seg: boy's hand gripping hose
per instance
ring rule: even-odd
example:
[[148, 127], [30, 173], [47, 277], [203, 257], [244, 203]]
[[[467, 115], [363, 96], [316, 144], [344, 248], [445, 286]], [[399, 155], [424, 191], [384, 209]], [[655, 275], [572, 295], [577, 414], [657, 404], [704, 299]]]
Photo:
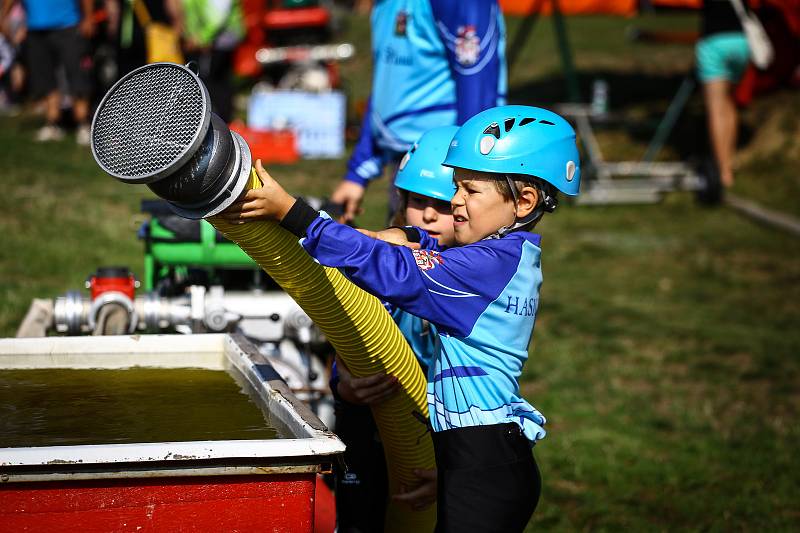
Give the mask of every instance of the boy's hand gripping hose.
[[[226, 237], [236, 243], [254, 260], [296, 301], [324, 333], [354, 376], [362, 377], [381, 372], [397, 377], [402, 389], [390, 399], [372, 409], [384, 447], [388, 469], [390, 494], [398, 493], [401, 485], [409, 488], [419, 482], [412, 470], [435, 468], [432, 440], [426, 429], [414, 416], [414, 412], [427, 414], [426, 380], [408, 344], [379, 300], [348, 281], [338, 270], [322, 266], [313, 260], [298, 243], [296, 237], [275, 223], [262, 221], [243, 224], [232, 224], [217, 216], [207, 219]], [[436, 519], [435, 505], [423, 511], [414, 511], [398, 503], [389, 502], [385, 524], [386, 532], [410, 532], [433, 531]], [[253, 169], [246, 189], [258, 188], [262, 184]]]

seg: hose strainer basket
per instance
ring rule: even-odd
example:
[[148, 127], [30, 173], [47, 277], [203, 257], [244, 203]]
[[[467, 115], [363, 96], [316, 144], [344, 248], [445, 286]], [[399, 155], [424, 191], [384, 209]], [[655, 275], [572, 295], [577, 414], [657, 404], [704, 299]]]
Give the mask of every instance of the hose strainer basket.
[[169, 63], [154, 63], [134, 70], [118, 81], [103, 98], [94, 116], [91, 134], [91, 147], [94, 158], [104, 171], [124, 183], [145, 184], [159, 196], [169, 201], [171, 207], [178, 215], [195, 219], [214, 215], [232, 203], [243, 190], [250, 170], [251, 160], [249, 149], [241, 136], [229, 130], [224, 122], [211, 112], [210, 98], [204, 84], [188, 67]]

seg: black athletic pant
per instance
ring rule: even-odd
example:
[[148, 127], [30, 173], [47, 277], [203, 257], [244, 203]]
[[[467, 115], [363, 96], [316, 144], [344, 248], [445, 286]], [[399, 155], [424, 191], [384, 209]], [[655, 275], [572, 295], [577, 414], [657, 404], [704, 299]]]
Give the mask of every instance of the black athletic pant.
[[370, 409], [363, 406], [355, 406], [337, 400], [335, 426], [337, 434], [346, 445], [343, 457], [347, 470], [343, 470], [339, 464], [335, 468], [335, 493], [338, 529], [338, 533], [383, 533], [388, 494], [388, 479], [383, 447], [378, 435], [378, 431]]
[[541, 478], [529, 443], [516, 423], [468, 427], [432, 433], [438, 474], [437, 517], [436, 533], [487, 532], [510, 533], [523, 531], [532, 516], [540, 497]]

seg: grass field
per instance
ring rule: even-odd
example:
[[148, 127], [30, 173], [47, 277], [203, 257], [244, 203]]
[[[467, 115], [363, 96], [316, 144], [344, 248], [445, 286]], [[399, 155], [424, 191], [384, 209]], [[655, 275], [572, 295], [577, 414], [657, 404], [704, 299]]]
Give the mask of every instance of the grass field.
[[[544, 479], [543, 497], [529, 529], [552, 531], [797, 531], [800, 527], [800, 470], [796, 454], [800, 421], [800, 239], [753, 222], [724, 207], [702, 208], [686, 193], [671, 193], [658, 206], [580, 207], [565, 205], [542, 223], [544, 283], [531, 356], [522, 381], [523, 394], [548, 417], [548, 437], [535, 449]], [[31, 142], [37, 117], [0, 118], [0, 335], [12, 336], [32, 297], [54, 297], [76, 287], [99, 265], [127, 264], [141, 275], [143, 249], [134, 236], [141, 218], [137, 208], [148, 189], [122, 185], [99, 172], [88, 151], [67, 142], [44, 145]], [[654, 127], [693, 59], [690, 45], [641, 45], [626, 41], [627, 28], [693, 29], [698, 21], [693, 15], [671, 14], [628, 19], [599, 17], [567, 19], [581, 88], [585, 96], [594, 78], [609, 80], [612, 110], [631, 117], [627, 128], [602, 132], [601, 141], [610, 158], [641, 156]], [[758, 102], [744, 112], [736, 194], [798, 216], [800, 193], [800, 95], [785, 91]], [[510, 98], [515, 103], [549, 104], [563, 99], [564, 85], [549, 19], [537, 23], [510, 74]], [[295, 193], [327, 195], [345, 169], [343, 161], [305, 161], [292, 167], [272, 166], [270, 172]], [[695, 94], [661, 157], [671, 159], [705, 152], [702, 100]], [[342, 69], [351, 102], [368, 95], [369, 64], [366, 19], [352, 17], [343, 37], [356, 43], [360, 55]], [[369, 190], [362, 226], [375, 227], [381, 222], [386, 183], [378, 183]], [[508, 22], [511, 42], [520, 21]]]

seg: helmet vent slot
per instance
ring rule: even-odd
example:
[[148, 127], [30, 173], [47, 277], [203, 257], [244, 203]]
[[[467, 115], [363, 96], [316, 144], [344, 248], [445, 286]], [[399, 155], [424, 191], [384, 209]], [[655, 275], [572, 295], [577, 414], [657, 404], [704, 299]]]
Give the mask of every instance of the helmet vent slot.
[[485, 134], [493, 135], [496, 139], [500, 139], [500, 129], [498, 124], [496, 123], [492, 123], [482, 132]]
[[552, 122], [547, 120], [541, 120], [539, 121], [541, 124], [552, 125], [556, 125]]
[[531, 117], [527, 117], [523, 119], [522, 119], [518, 126], [523, 126], [536, 121], [536, 119]]
[[505, 132], [509, 132], [512, 128], [514, 125], [516, 119], [514, 118], [509, 118], [504, 121], [504, 126]]

